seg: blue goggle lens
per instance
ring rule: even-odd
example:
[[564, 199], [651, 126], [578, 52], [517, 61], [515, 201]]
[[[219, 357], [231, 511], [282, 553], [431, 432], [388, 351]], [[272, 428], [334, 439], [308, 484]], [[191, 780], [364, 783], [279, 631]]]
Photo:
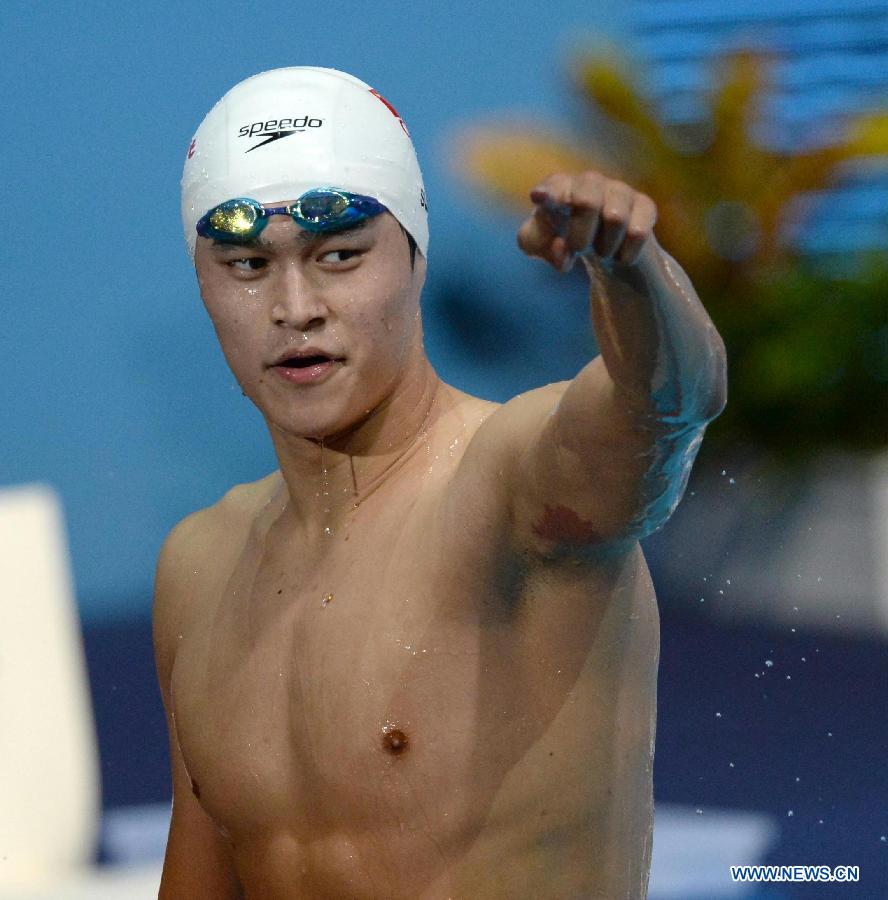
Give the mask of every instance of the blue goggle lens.
[[316, 189], [305, 193], [289, 206], [275, 207], [266, 207], [251, 198], [236, 198], [220, 204], [212, 209], [197, 222], [196, 229], [199, 235], [224, 242], [242, 242], [255, 238], [262, 230], [272, 214], [289, 214], [298, 225], [313, 232], [330, 232], [345, 229], [382, 212], [387, 208], [373, 198], [332, 189]]

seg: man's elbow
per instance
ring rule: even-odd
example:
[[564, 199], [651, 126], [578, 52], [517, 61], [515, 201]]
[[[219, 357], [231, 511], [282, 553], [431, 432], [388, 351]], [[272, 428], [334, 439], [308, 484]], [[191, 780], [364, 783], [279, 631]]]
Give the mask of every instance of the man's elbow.
[[716, 330], [713, 334], [714, 355], [713, 356], [714, 368], [710, 401], [707, 411], [707, 422], [715, 419], [726, 407], [728, 396], [728, 377], [727, 352], [723, 340]]
[[705, 425], [719, 416], [724, 410], [727, 404], [727, 358], [724, 345], [719, 335], [715, 333], [710, 365], [705, 376], [697, 386], [693, 416], [688, 418], [690, 423], [697, 425]]

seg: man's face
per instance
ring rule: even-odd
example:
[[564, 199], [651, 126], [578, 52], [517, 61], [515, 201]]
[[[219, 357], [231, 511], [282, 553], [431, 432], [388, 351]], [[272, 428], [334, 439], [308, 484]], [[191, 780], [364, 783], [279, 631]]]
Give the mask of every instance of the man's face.
[[[194, 255], [201, 293], [229, 366], [244, 391], [261, 410], [269, 425], [295, 436], [321, 437], [339, 434], [362, 420], [416, 372], [417, 350], [421, 348], [419, 298], [425, 276], [425, 259], [419, 254], [413, 267], [404, 232], [390, 213], [380, 214], [349, 230], [321, 236], [301, 229], [289, 216], [274, 215], [256, 240], [247, 245], [221, 244], [199, 236]], [[327, 357], [329, 361], [320, 365], [306, 355]], [[296, 365], [296, 354], [303, 356], [303, 364]]]

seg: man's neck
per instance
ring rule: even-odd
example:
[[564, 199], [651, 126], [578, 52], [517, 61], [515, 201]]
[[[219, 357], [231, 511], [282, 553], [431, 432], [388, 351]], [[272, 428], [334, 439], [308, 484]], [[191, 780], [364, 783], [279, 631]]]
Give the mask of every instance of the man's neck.
[[419, 378], [393, 392], [391, 397], [355, 428], [344, 434], [323, 439], [294, 437], [272, 427], [271, 433], [286, 491], [280, 498], [286, 505], [285, 516], [300, 533], [308, 535], [331, 536], [354, 509], [421, 446], [437, 413], [436, 397], [442, 384], [426, 359]]

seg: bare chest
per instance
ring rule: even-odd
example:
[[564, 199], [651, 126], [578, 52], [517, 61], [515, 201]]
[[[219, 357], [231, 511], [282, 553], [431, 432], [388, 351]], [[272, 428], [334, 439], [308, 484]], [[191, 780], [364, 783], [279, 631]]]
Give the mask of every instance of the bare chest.
[[490, 572], [471, 571], [441, 557], [443, 548], [418, 528], [400, 528], [395, 517], [358, 522], [332, 535], [314, 560], [268, 540], [249, 540], [201, 628], [182, 638], [173, 675], [173, 695], [178, 735], [186, 764], [201, 793], [201, 803], [224, 818], [305, 821], [318, 829], [319, 815], [305, 816], [306, 806], [318, 798], [329, 817], [347, 817], [352, 826], [376, 819], [389, 802], [404, 811], [405, 774], [421, 774], [425, 794], [452, 794], [478, 737], [478, 696], [487, 656], [505, 651], [512, 644], [511, 627], [505, 620], [486, 630], [482, 625], [490, 603]]
[[265, 538], [247, 541], [219, 597], [210, 602], [200, 628], [183, 637], [174, 667], [172, 692], [177, 734], [184, 761], [203, 806], [236, 843], [287, 834], [294, 846], [323, 848], [338, 861], [368, 856], [367, 841], [389, 871], [410, 871], [423, 858], [432, 872], [465, 852], [486, 824], [527, 810], [570, 819], [570, 804], [589, 805], [592, 793], [607, 781], [589, 777], [589, 763], [612, 754], [617, 704], [607, 661], [600, 649], [622, 643], [603, 611], [614, 580], [575, 572], [534, 575], [490, 541], [487, 529], [444, 535], [405, 504], [335, 532], [313, 560]]

